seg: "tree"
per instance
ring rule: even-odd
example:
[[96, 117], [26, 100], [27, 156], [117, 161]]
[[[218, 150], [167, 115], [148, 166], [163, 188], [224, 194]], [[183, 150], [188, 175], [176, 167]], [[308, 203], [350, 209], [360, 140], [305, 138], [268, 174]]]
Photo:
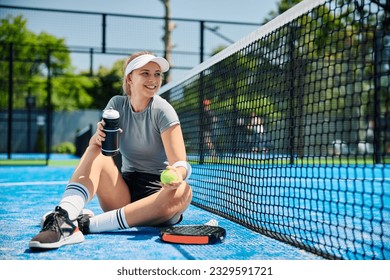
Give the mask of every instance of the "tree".
[[[291, 87], [286, 96], [280, 94], [275, 96], [288, 100], [290, 104], [284, 104], [281, 99], [277, 102], [287, 108], [300, 108], [290, 113], [296, 123], [304, 123], [302, 116], [306, 117], [306, 124], [312, 121], [306, 116], [313, 116], [313, 122], [323, 122], [317, 118], [322, 117], [333, 122], [328, 126], [335, 131], [334, 136], [342, 137], [344, 141], [354, 144], [360, 141], [357, 131], [362, 130], [367, 126], [367, 119], [374, 119], [378, 111], [386, 112], [385, 103], [382, 97], [388, 95], [388, 84], [380, 84], [380, 74], [374, 72], [385, 64], [380, 57], [384, 52], [378, 46], [378, 41], [383, 40], [388, 32], [388, 27], [390, 6], [382, 1], [372, 0], [351, 1], [347, 0], [339, 0], [330, 5], [321, 5], [315, 8], [309, 13], [301, 16], [278, 31], [277, 36], [273, 36], [266, 45], [269, 50], [274, 44], [279, 53], [286, 54], [282, 61], [280, 68], [288, 74], [290, 82], [286, 78], [286, 84]], [[299, 0], [282, 0], [278, 5], [278, 10], [270, 13], [270, 17], [267, 21], [299, 2]], [[344, 130], [338, 131], [341, 119]], [[289, 43], [283, 45], [283, 39]], [[296, 134], [301, 135], [301, 131]]]
[[101, 109], [105, 107], [111, 97], [122, 93], [122, 79], [123, 71], [124, 59], [120, 59], [115, 62], [111, 68], [100, 67], [96, 73], [93, 87], [88, 89], [89, 94], [94, 97], [91, 107]]
[[[53, 109], [58, 110], [73, 110], [79, 108], [87, 108], [92, 102], [92, 97], [88, 95], [87, 90], [93, 84], [87, 77], [75, 76], [72, 69], [70, 54], [64, 39], [56, 37], [45, 32], [37, 34], [27, 29], [27, 20], [20, 16], [9, 16], [1, 19], [0, 30], [0, 67], [0, 72], [5, 74], [0, 77], [2, 84], [13, 82], [15, 94], [13, 98], [13, 108], [25, 108], [25, 97], [29, 94], [33, 94], [36, 98], [36, 103], [38, 107], [43, 107], [47, 105], [46, 101], [48, 89], [48, 74], [50, 68], [52, 91], [52, 101]], [[13, 59], [13, 81], [8, 81], [9, 62], [12, 51]], [[4, 96], [8, 96], [7, 87], [0, 87], [0, 95]], [[0, 107], [7, 107], [7, 99], [3, 97], [0, 101]]]

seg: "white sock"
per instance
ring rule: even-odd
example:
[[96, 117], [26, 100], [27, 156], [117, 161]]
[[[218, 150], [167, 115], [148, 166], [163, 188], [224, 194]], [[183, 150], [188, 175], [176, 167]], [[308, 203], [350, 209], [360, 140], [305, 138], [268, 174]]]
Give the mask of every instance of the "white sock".
[[115, 210], [109, 211], [99, 215], [91, 217], [90, 220], [89, 231], [92, 233], [96, 233], [121, 229], [125, 229], [129, 228], [129, 225], [127, 224], [124, 212], [124, 208], [120, 208]]
[[69, 218], [71, 220], [75, 220], [90, 199], [90, 195], [88, 190], [84, 185], [77, 183], [73, 182], [68, 184], [63, 195], [62, 199], [59, 204], [60, 207], [68, 212]]

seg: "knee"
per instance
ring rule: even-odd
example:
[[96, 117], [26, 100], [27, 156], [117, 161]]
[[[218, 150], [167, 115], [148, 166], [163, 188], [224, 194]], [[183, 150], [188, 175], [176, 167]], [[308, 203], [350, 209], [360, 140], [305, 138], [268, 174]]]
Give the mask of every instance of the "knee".
[[111, 166], [111, 165], [115, 166], [115, 164], [113, 158], [113, 157], [103, 155], [101, 152], [101, 147], [97, 145], [89, 145], [86, 149], [83, 156], [85, 158], [93, 161], [93, 163], [102, 165], [103, 168], [107, 166]]
[[163, 216], [169, 218], [178, 213], [184, 212], [191, 202], [192, 198], [192, 190], [190, 186], [186, 183], [175, 191], [161, 191], [163, 192], [167, 192], [164, 196], [159, 206], [159, 213]]

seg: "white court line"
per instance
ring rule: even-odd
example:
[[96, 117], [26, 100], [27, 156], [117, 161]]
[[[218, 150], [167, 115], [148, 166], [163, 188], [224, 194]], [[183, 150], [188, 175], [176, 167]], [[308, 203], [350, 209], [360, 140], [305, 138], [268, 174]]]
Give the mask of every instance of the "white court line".
[[66, 184], [69, 182], [67, 181], [36, 181], [32, 182], [10, 182], [0, 183], [0, 187], [9, 187], [18, 186], [35, 185], [53, 185], [62, 184]]

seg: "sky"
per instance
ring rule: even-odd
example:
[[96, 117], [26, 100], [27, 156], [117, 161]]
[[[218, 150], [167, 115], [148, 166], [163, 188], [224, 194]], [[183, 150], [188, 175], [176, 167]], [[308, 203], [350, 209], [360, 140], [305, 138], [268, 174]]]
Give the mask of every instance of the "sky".
[[[269, 13], [276, 10], [277, 4], [282, 0], [170, 0], [171, 14], [172, 18], [203, 20], [255, 23], [260, 24]], [[0, 0], [0, 4], [5, 5], [26, 7], [93, 12], [145, 16], [163, 17], [165, 14], [163, 5], [161, 0], [65, 0], [61, 1], [57, 0]], [[258, 28], [256, 26], [245, 29], [239, 29], [229, 25], [220, 27], [219, 32], [227, 37], [232, 41], [236, 41], [247, 35], [252, 31]], [[178, 45], [177, 50], [181, 48], [189, 49], [185, 44], [198, 48], [198, 43], [192, 43], [190, 39], [184, 37], [189, 35], [186, 29], [182, 35], [179, 28], [174, 30], [173, 36], [177, 36]], [[72, 63], [80, 70], [88, 69], [89, 59], [87, 56], [77, 56], [77, 54], [72, 54]], [[94, 64], [95, 69], [100, 65], [110, 66], [114, 59], [106, 56]], [[216, 38], [216, 34], [207, 33], [206, 43], [216, 40], [226, 44], [221, 38]], [[190, 58], [193, 60], [187, 63], [192, 66], [198, 63], [199, 58]], [[213, 43], [213, 45], [206, 46], [206, 52], [210, 53], [217, 43]], [[46, 31], [52, 34], [54, 26], [48, 26]], [[137, 42], [132, 41], [130, 46], [135, 46]], [[158, 44], [161, 45], [161, 40], [158, 36]], [[71, 45], [79, 45], [72, 42], [67, 42]], [[147, 44], [154, 45], [152, 42]], [[38, 26], [44, 26], [43, 23]], [[78, 25], [75, 29], [79, 29]]]
[[[271, 10], [276, 10], [277, 3], [281, 0], [171, 0], [171, 16], [179, 18], [198, 19], [207, 20], [230, 21], [249, 22], [260, 23]], [[164, 11], [163, 6], [160, 0], [67, 0], [63, 1], [55, 0], [0, 0], [0, 4], [7, 5], [46, 8], [73, 10], [127, 14], [147, 16], [164, 16]]]

